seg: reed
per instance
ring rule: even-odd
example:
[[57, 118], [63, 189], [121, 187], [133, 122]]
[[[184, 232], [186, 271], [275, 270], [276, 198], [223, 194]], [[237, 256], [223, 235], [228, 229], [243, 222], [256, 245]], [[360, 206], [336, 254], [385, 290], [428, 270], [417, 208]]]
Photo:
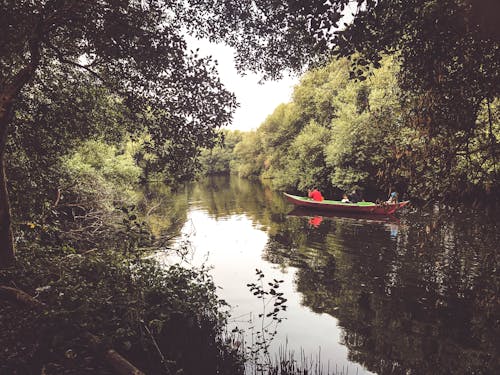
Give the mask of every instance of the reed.
[[323, 363], [321, 356], [321, 349], [316, 353], [308, 355], [302, 348], [298, 354], [294, 351], [289, 349], [287, 343], [279, 346], [276, 353], [266, 359], [256, 363], [247, 360], [245, 364], [245, 375], [351, 375], [357, 375], [358, 371], [350, 372], [347, 366], [340, 367], [329, 363]]

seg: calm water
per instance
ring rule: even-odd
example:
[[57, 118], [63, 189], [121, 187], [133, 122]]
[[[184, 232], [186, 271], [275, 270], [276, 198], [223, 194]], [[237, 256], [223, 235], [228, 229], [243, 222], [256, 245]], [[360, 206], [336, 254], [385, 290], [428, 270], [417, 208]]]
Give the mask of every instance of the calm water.
[[[278, 314], [285, 319], [276, 326], [277, 334], [271, 342], [271, 351], [275, 356], [285, 346], [297, 359], [301, 357], [343, 374], [500, 374], [500, 314], [499, 231], [498, 220], [469, 212], [431, 209], [419, 210], [410, 208], [393, 219], [378, 218], [327, 217], [319, 213], [294, 209], [281, 195], [257, 184], [235, 178], [220, 177], [205, 180], [185, 187], [173, 198], [153, 189], [150, 193], [151, 200], [161, 202], [161, 210], [151, 215], [156, 233], [173, 232], [173, 246], [188, 248], [186, 262], [195, 265], [205, 264], [212, 267], [211, 274], [219, 288], [219, 295], [232, 306], [230, 326], [244, 330], [248, 342], [272, 319], [258, 317], [273, 310], [271, 304], [266, 306], [250, 292], [247, 283], [257, 283], [256, 268], [263, 272], [265, 286], [274, 279], [283, 281], [278, 289], [286, 300], [286, 310]], [[163, 261], [172, 262], [171, 252], [167, 251], [159, 255]]]

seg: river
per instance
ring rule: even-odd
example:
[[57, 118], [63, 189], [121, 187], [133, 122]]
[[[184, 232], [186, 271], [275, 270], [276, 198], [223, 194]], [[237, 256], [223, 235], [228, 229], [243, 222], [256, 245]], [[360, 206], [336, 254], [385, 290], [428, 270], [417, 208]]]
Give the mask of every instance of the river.
[[[323, 373], [351, 374], [497, 374], [500, 367], [500, 317], [499, 232], [498, 219], [467, 210], [410, 207], [397, 214], [396, 218], [326, 216], [322, 213], [298, 210], [285, 201], [281, 194], [257, 183], [232, 177], [216, 177], [187, 185], [174, 194], [162, 196], [161, 189], [150, 188], [148, 195], [162, 203], [156, 215], [155, 232], [168, 231], [172, 237], [169, 247], [185, 250], [185, 264], [209, 266], [220, 296], [231, 305], [230, 328], [243, 333], [239, 341], [245, 346], [257, 342], [260, 333], [264, 332], [271, 356], [283, 359], [292, 356], [313, 371], [321, 366]], [[166, 249], [157, 255], [160, 260], [168, 263], [176, 260], [171, 250]], [[257, 298], [247, 284], [265, 287], [264, 298]], [[266, 316], [273, 311], [277, 295], [281, 296], [276, 315]]]

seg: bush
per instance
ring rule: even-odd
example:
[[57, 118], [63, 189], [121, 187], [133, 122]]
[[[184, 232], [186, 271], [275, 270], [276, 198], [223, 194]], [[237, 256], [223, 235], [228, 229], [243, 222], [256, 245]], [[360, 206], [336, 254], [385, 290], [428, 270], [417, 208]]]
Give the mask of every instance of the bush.
[[161, 267], [153, 260], [133, 260], [114, 251], [92, 252], [78, 255], [72, 248], [20, 248], [15, 270], [0, 272], [0, 284], [15, 286], [34, 296], [50, 307], [42, 314], [23, 308], [1, 303], [0, 317], [5, 326], [0, 342], [0, 347], [7, 348], [0, 353], [0, 373], [19, 374], [40, 373], [44, 366], [46, 373], [80, 374], [85, 373], [109, 373], [105, 365], [90, 352], [86, 343], [81, 337], [83, 332], [88, 331], [98, 336], [146, 373], [159, 374], [176, 371], [183, 368], [184, 374], [210, 373], [231, 374], [242, 373], [242, 363], [235, 349], [228, 347], [222, 338], [227, 315], [221, 310], [226, 304], [217, 298], [212, 280], [204, 269], [185, 269], [178, 266]]

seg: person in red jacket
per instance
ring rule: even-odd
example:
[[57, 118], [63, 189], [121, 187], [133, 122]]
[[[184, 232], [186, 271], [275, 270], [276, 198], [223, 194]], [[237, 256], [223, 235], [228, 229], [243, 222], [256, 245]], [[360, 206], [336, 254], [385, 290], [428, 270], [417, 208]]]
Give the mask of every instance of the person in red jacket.
[[308, 197], [313, 199], [315, 201], [323, 201], [324, 199], [320, 191], [315, 188], [313, 190], [309, 190], [308, 195]]

